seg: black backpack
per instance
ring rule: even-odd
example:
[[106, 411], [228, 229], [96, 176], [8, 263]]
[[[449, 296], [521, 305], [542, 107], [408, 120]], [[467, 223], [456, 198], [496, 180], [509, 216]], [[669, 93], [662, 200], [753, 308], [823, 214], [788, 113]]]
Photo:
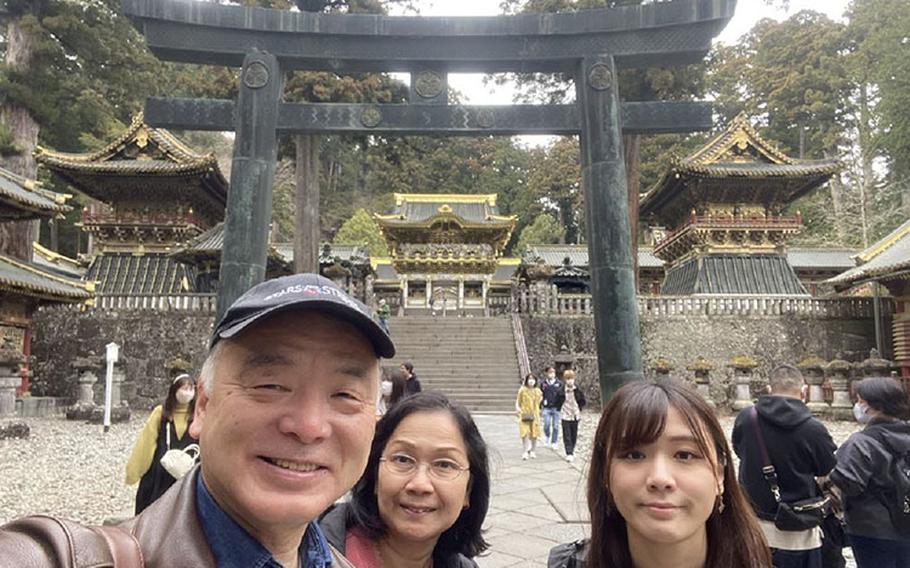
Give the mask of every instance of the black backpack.
[[586, 564], [588, 539], [582, 539], [570, 543], [560, 544], [551, 549], [549, 555], [547, 565], [548, 568], [584, 568]]
[[883, 429], [874, 427], [866, 427], [861, 432], [882, 444], [891, 456], [891, 461], [888, 480], [881, 480], [884, 487], [879, 489], [876, 493], [879, 499], [888, 510], [891, 522], [898, 534], [903, 537], [910, 538], [910, 451], [899, 452], [888, 442]]

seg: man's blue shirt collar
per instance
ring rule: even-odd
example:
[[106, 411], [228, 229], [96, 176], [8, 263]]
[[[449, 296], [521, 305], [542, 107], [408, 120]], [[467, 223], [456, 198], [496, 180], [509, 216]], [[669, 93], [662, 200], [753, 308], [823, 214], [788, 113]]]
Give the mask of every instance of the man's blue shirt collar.
[[[199, 470], [196, 482], [196, 505], [201, 525], [213, 553], [218, 568], [282, 568], [270, 552], [235, 521], [217, 504], [207, 489]], [[299, 557], [302, 563], [301, 568], [326, 568], [332, 564], [332, 555], [328, 543], [315, 520], [309, 523], [299, 548]]]

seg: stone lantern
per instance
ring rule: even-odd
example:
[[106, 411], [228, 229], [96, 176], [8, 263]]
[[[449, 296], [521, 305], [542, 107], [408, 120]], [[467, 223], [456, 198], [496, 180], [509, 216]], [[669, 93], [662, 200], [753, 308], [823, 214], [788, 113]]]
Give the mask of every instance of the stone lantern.
[[710, 388], [710, 372], [714, 366], [702, 356], [698, 356], [696, 360], [685, 368], [693, 373], [697, 392], [713, 407], [717, 407], [711, 395]]
[[849, 390], [849, 385], [851, 366], [850, 362], [840, 359], [834, 359], [828, 364], [826, 369], [833, 391], [833, 398], [830, 410], [830, 417], [836, 420], [853, 420], [852, 402]]
[[863, 377], [887, 377], [891, 375], [891, 371], [895, 369], [894, 364], [890, 361], [882, 358], [878, 350], [873, 348], [870, 351], [869, 357], [858, 365], [861, 371]]
[[78, 385], [77, 400], [66, 412], [66, 419], [71, 420], [89, 420], [95, 408], [94, 397], [94, 385], [98, 380], [96, 373], [101, 367], [101, 360], [91, 352], [83, 357], [78, 357], [74, 360], [72, 365], [78, 376]]
[[565, 345], [561, 345], [559, 353], [554, 358], [554, 367], [558, 377], [562, 377], [564, 371], [570, 369], [574, 369], [575, 357], [569, 351], [568, 347]]
[[751, 357], [747, 355], [740, 355], [733, 358], [728, 366], [733, 369], [734, 377], [734, 384], [735, 392], [733, 406], [734, 411], [740, 411], [753, 405], [752, 389], [752, 385], [754, 370], [758, 367], [758, 363]]
[[656, 378], [669, 378], [671, 373], [675, 368], [672, 362], [660, 355], [652, 366], [652, 370]]
[[25, 423], [16, 419], [16, 389], [23, 383], [21, 374], [22, 366], [26, 359], [21, 350], [14, 346], [12, 338], [4, 337], [0, 346], [0, 439], [17, 438], [25, 438], [29, 436], [31, 428]]
[[803, 374], [809, 388], [807, 405], [813, 415], [820, 416], [827, 414], [829, 409], [829, 405], [824, 398], [824, 388], [825, 376], [824, 374], [826, 362], [824, 360], [813, 354], [800, 361], [797, 366]]

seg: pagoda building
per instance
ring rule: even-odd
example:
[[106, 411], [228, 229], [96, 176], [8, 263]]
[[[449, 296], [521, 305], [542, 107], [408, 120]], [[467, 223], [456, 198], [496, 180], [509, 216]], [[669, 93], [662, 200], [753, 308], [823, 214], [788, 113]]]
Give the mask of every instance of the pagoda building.
[[[27, 356], [31, 353], [32, 317], [38, 306], [52, 304], [69, 304], [90, 303], [93, 296], [93, 285], [53, 270], [47, 265], [0, 254], [0, 344], [9, 345]], [[21, 221], [56, 217], [69, 211], [70, 207], [65, 204], [68, 196], [43, 189], [37, 181], [23, 178], [0, 167], [0, 222]], [[18, 392], [28, 391], [28, 373], [25, 372]]]
[[873, 283], [878, 283], [886, 289], [894, 301], [894, 310], [892, 322], [892, 356], [905, 382], [905, 387], [910, 386], [910, 219], [879, 241], [853, 257], [857, 266], [827, 281], [839, 291], [858, 289]]
[[378, 297], [387, 296], [404, 313], [443, 312], [486, 314], [509, 297], [511, 277], [518, 265], [518, 259], [503, 259], [502, 255], [516, 224], [516, 217], [500, 215], [495, 194], [478, 195], [460, 194], [396, 194], [392, 214], [375, 216], [390, 251], [390, 259], [371, 259], [377, 274], [373, 289]]
[[810, 161], [791, 158], [760, 137], [743, 114], [739, 114], [724, 131], [695, 153], [683, 159], [675, 159], [660, 181], [643, 196], [640, 203], [641, 217], [670, 230], [657, 239], [653, 254], [665, 263], [666, 276], [660, 292], [665, 295], [775, 295], [800, 296], [809, 294], [787, 260], [786, 241], [800, 232], [802, 223], [799, 213], [787, 215], [783, 212], [789, 204], [828, 181], [841, 167], [837, 161]]
[[148, 127], [139, 114], [123, 134], [99, 151], [83, 154], [70, 154], [39, 148], [36, 153], [37, 162], [98, 203], [84, 207], [81, 222], [82, 230], [89, 234], [90, 264], [85, 278], [97, 282], [98, 296], [147, 296], [170, 295], [196, 292], [196, 276], [193, 267], [176, 261], [168, 255], [178, 245], [198, 235], [223, 219], [229, 185], [221, 172], [214, 154], [198, 154], [166, 130]]

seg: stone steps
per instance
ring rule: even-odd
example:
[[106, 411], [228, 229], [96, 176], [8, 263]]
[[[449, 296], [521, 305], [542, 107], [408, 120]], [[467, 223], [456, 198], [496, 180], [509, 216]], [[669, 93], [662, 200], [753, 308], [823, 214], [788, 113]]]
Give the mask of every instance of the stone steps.
[[509, 318], [500, 317], [493, 318], [471, 317], [437, 317], [418, 315], [391, 318], [390, 326], [397, 352], [396, 358], [383, 366], [395, 369], [403, 361], [411, 361], [424, 389], [443, 392], [473, 412], [514, 413], [514, 402], [520, 382], [517, 357]]

